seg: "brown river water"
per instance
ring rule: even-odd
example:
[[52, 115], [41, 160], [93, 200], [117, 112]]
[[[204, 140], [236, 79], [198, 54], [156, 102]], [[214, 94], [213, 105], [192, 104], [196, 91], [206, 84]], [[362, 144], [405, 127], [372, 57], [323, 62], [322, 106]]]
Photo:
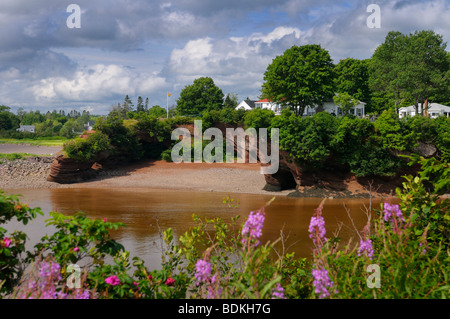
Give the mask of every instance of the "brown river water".
[[[202, 218], [222, 218], [226, 223], [237, 215], [241, 216], [240, 223], [244, 222], [250, 211], [259, 209], [274, 196], [267, 195], [239, 194], [188, 191], [136, 189], [95, 189], [91, 188], [79, 189], [63, 189], [8, 190], [7, 194], [22, 194], [21, 203], [28, 203], [30, 207], [41, 207], [45, 214], [26, 226], [12, 222], [6, 228], [10, 231], [17, 229], [26, 231], [29, 237], [29, 245], [36, 243], [43, 235], [52, 233], [52, 229], [45, 226], [45, 221], [48, 217], [48, 212], [53, 211], [69, 215], [79, 211], [85, 212], [89, 218], [98, 219], [106, 218], [112, 222], [122, 222], [128, 226], [113, 233], [113, 237], [125, 246], [132, 256], [138, 256], [143, 259], [148, 267], [154, 269], [160, 267], [161, 258], [160, 239], [156, 224], [156, 219], [161, 229], [172, 228], [176, 239], [190, 228], [195, 226], [191, 215], [196, 214]], [[311, 240], [308, 236], [308, 226], [312, 215], [323, 199], [317, 198], [294, 198], [283, 196], [276, 196], [275, 200], [267, 207], [262, 242], [273, 241], [279, 238], [281, 229], [287, 237], [286, 245], [300, 257], [311, 257]], [[339, 237], [346, 241], [355, 235], [354, 226], [359, 230], [363, 228], [367, 221], [365, 209], [371, 203], [366, 199], [326, 199], [323, 211], [328, 238], [338, 230], [341, 223]], [[234, 199], [234, 203], [239, 202], [238, 207], [231, 207], [222, 201], [228, 196]], [[373, 207], [379, 208], [380, 199], [372, 202]], [[354, 225], [347, 214], [348, 209]]]

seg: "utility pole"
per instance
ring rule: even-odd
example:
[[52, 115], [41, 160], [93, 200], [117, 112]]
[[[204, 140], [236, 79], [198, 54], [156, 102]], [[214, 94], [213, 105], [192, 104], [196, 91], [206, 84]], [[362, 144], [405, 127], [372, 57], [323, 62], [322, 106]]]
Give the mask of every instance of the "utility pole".
[[166, 106], [167, 116], [167, 120], [169, 118], [169, 114], [168, 103], [169, 97], [172, 95], [169, 93], [167, 93], [167, 102]]

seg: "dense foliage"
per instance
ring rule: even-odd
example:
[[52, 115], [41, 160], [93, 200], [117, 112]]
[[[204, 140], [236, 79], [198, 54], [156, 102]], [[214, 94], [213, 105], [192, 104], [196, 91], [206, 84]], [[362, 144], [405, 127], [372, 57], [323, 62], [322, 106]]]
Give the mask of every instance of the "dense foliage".
[[[201, 117], [203, 130], [212, 127], [279, 128], [280, 136], [280, 149], [287, 152], [291, 158], [305, 169], [337, 169], [354, 173], [357, 177], [372, 176], [397, 176], [406, 166], [407, 161], [399, 156], [403, 154], [420, 154], [446, 161], [450, 161], [450, 119], [443, 117], [432, 119], [418, 116], [410, 118], [399, 119], [394, 111], [385, 111], [375, 121], [357, 118], [351, 115], [336, 117], [326, 112], [320, 112], [310, 117], [297, 116], [288, 109], [283, 110], [282, 115], [276, 117], [271, 110], [257, 109], [250, 111], [224, 109], [205, 111]], [[92, 161], [100, 154], [108, 153], [111, 157], [126, 160], [136, 160], [144, 158], [161, 158], [170, 161], [172, 146], [179, 141], [171, 141], [171, 133], [177, 126], [193, 125], [194, 117], [175, 117], [167, 119], [158, 118], [150, 114], [142, 112], [133, 114], [132, 119], [123, 119], [112, 112], [108, 117], [98, 118], [95, 128], [98, 132], [85, 139], [77, 139], [66, 144], [65, 149], [68, 156], [78, 160]], [[211, 142], [204, 139], [203, 148]]]
[[419, 153], [419, 144], [428, 146], [432, 149], [436, 148], [436, 154], [431, 155], [446, 161], [450, 160], [448, 153], [450, 146], [448, 131], [450, 119], [442, 117], [437, 119], [418, 117], [400, 119], [392, 111], [386, 111], [374, 122], [367, 119], [361, 119], [350, 116], [342, 117], [335, 117], [325, 112], [319, 113], [311, 117], [298, 117], [287, 110], [280, 116], [274, 117], [271, 123], [271, 127], [280, 129], [280, 149], [288, 152], [293, 159], [306, 168], [320, 168], [325, 169], [339, 167], [343, 170], [349, 170], [358, 176], [389, 175], [394, 175], [398, 173], [400, 168], [406, 166], [406, 161], [397, 156], [403, 152], [412, 153]]

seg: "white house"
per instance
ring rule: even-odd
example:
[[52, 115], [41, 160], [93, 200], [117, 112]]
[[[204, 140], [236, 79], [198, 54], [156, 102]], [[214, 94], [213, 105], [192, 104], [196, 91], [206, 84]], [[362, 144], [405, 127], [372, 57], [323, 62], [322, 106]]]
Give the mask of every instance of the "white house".
[[92, 131], [93, 129], [94, 124], [95, 126], [95, 121], [88, 121], [87, 123], [82, 126], [84, 126], [84, 130], [88, 131]]
[[276, 115], [280, 115], [281, 113], [282, 107], [279, 105], [275, 103], [270, 100], [266, 99], [263, 99], [256, 102], [255, 103], [255, 108], [258, 109], [258, 108], [263, 109], [267, 109], [272, 110], [275, 114]]
[[20, 125], [20, 126], [16, 131], [22, 132], [26, 132], [35, 133], [35, 125]]
[[[236, 108], [236, 110], [241, 109], [249, 110], [256, 109], [269, 109], [273, 111], [276, 115], [280, 115], [282, 110], [282, 106], [267, 99], [257, 101], [245, 100], [240, 103]], [[336, 116], [339, 116], [344, 114], [342, 110], [339, 106], [335, 104], [333, 100], [330, 100], [323, 103], [324, 112], [325, 111]], [[350, 113], [358, 117], [365, 117], [365, 107], [366, 103], [361, 102], [349, 111]], [[303, 116], [311, 116], [317, 113], [317, 106], [313, 107], [307, 106], [304, 111]]]
[[[450, 107], [437, 103], [431, 103], [428, 105], [428, 109], [427, 111], [429, 115], [430, 118], [436, 118], [439, 116], [443, 116], [450, 117]], [[413, 105], [414, 106], [403, 107], [399, 109], [399, 118], [410, 117], [415, 116], [416, 114], [415, 106]], [[419, 110], [417, 111], [422, 112], [421, 107], [419, 104]]]
[[[345, 114], [339, 105], [335, 104], [333, 100], [330, 100], [323, 103], [323, 110], [335, 116], [341, 116]], [[366, 103], [362, 102], [359, 102], [355, 107], [351, 108], [349, 113], [355, 116], [360, 118], [365, 116], [365, 107]], [[318, 106], [313, 107], [309, 106], [307, 106], [304, 111], [303, 116], [311, 116], [317, 113], [317, 110]]]
[[243, 100], [243, 101], [239, 103], [239, 104], [236, 108], [236, 110], [242, 109], [247, 110], [253, 110], [255, 107], [255, 101], [249, 100]]
[[[340, 109], [342, 108], [333, 102], [335, 101], [326, 101], [323, 106], [325, 111], [329, 112], [329, 113], [334, 115], [339, 116], [344, 114], [342, 109]], [[366, 103], [362, 102], [359, 102], [356, 106], [350, 109], [350, 114], [351, 114], [357, 117], [364, 117], [365, 115], [365, 107]]]
[[246, 110], [261, 109], [267, 109], [271, 110], [277, 115], [281, 114], [281, 106], [267, 99], [257, 101], [247, 100], [242, 101], [236, 108], [236, 110], [242, 109]]

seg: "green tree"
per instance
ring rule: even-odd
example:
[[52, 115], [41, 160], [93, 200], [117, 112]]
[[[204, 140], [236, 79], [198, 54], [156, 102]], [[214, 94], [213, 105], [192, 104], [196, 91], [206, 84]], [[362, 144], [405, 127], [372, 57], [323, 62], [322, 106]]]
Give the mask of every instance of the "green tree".
[[10, 108], [9, 107], [2, 105], [0, 105], [0, 130], [9, 130], [14, 129], [19, 127], [20, 121], [18, 117], [8, 110], [10, 110]]
[[407, 35], [392, 31], [385, 37], [385, 42], [376, 49], [372, 57], [369, 68], [369, 86], [378, 96], [383, 95], [392, 99], [396, 110], [404, 103], [414, 103], [417, 115], [419, 111], [419, 106], [423, 106], [427, 99], [444, 99], [449, 94], [450, 80], [449, 72], [450, 62], [449, 54], [446, 50], [446, 45], [443, 41], [442, 36], [431, 31], [422, 31]]
[[351, 58], [347, 58], [342, 60], [335, 66], [334, 71], [336, 76], [334, 82], [336, 88], [336, 92], [342, 92], [347, 93], [357, 99], [366, 103], [370, 103], [369, 75], [369, 60], [360, 60]]
[[276, 57], [268, 67], [265, 73], [264, 78], [265, 82], [262, 89], [263, 96], [281, 105], [290, 107], [297, 115], [302, 114], [307, 106], [312, 106], [321, 105], [326, 100], [332, 97], [334, 93], [334, 85], [333, 80], [334, 76], [332, 60], [328, 52], [319, 45], [305, 45], [303, 46], [294, 46], [284, 52], [284, 54]]
[[386, 35], [385, 42], [376, 49], [370, 61], [369, 68], [369, 87], [374, 91], [376, 96], [384, 96], [390, 99], [397, 110], [401, 100], [401, 92], [402, 90], [399, 79], [399, 74], [403, 71], [398, 63], [398, 56], [400, 55], [405, 42], [405, 37], [402, 33], [391, 31]]
[[137, 102], [137, 108], [136, 110], [139, 114], [139, 112], [143, 112], [145, 111], [143, 99], [141, 96], [139, 96]]
[[450, 65], [450, 53], [446, 51], [446, 43], [443, 42], [443, 37], [433, 31], [417, 31], [413, 34], [410, 34], [407, 38], [407, 44], [400, 56], [400, 65], [404, 68], [404, 72], [400, 73], [400, 79], [405, 95], [411, 96], [413, 102], [417, 113], [419, 113], [419, 104], [424, 111], [424, 103], [428, 98], [440, 101], [440, 98], [448, 94], [450, 85], [450, 78], [448, 77]]
[[152, 116], [159, 118], [165, 118], [167, 115], [167, 110], [158, 105], [155, 105], [149, 109], [148, 112], [149, 115]]
[[232, 94], [228, 93], [226, 97], [224, 103], [224, 107], [227, 108], [231, 108], [233, 109], [237, 107], [238, 103], [238, 98], [236, 94]]
[[356, 99], [348, 93], [344, 92], [345, 93], [337, 93], [333, 98], [334, 103], [339, 106], [342, 110], [344, 114], [347, 114], [354, 107], [360, 103], [360, 101]]
[[123, 108], [125, 113], [127, 113], [133, 110], [133, 104], [131, 100], [128, 95], [126, 95], [124, 101], [123, 105], [122, 103], [122, 108]]
[[176, 110], [179, 115], [194, 115], [203, 113], [205, 111], [222, 109], [223, 105], [224, 95], [221, 89], [216, 86], [212, 78], [208, 77], [202, 77], [195, 80], [192, 85], [188, 85], [180, 92], [180, 96], [177, 102]]
[[21, 124], [24, 125], [32, 125], [38, 123], [44, 122], [46, 120], [45, 116], [41, 114], [39, 110], [35, 111], [37, 112], [29, 111], [31, 112], [25, 112], [23, 115], [22, 121]]
[[79, 132], [82, 128], [76, 123], [74, 119], [68, 119], [61, 128], [59, 132], [59, 136], [65, 137], [70, 139], [76, 136], [76, 133], [74, 132]]

